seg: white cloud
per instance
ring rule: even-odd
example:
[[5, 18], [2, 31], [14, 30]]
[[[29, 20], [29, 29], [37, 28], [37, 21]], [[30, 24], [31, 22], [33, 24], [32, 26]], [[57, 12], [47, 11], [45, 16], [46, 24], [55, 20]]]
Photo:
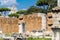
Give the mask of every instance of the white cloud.
[[6, 6], [17, 5], [17, 4], [16, 0], [0, 0], [0, 6]]

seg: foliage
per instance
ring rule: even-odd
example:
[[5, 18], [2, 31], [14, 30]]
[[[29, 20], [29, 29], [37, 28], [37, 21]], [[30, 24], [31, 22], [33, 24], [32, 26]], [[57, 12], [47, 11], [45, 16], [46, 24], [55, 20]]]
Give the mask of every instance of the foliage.
[[54, 6], [52, 7], [57, 6], [57, 0], [38, 0], [36, 4], [38, 6], [43, 5], [47, 5], [51, 7]]
[[26, 14], [27, 10], [20, 10], [16, 13], [21, 14]]
[[[52, 9], [53, 7], [57, 6], [57, 0], [38, 0], [36, 4], [37, 6], [41, 7], [41, 5], [44, 9], [43, 10], [44, 13], [47, 12], [47, 11]], [[44, 6], [47, 6], [47, 9], [45, 10], [46, 7]], [[44, 12], [44, 11], [45, 11], [46, 12]]]
[[[26, 10], [21, 10], [16, 13], [21, 14], [29, 14], [42, 12], [43, 13], [47, 13], [49, 9], [50, 11], [53, 7], [57, 6], [57, 0], [38, 0], [36, 3], [37, 6], [32, 6]], [[42, 7], [44, 8], [41, 8]]]
[[53, 9], [52, 8], [57, 6], [57, 0], [49, 0], [52, 2], [48, 2], [50, 7], [49, 9]]
[[1, 13], [0, 15], [1, 17]]
[[[8, 15], [8, 16], [10, 16], [10, 17], [17, 17], [18, 18], [20, 14], [24, 14], [27, 15], [27, 14], [32, 14], [32, 13], [39, 13], [39, 12], [42, 12], [42, 13], [47, 13], [48, 11], [51, 10], [53, 7], [57, 6], [57, 0], [38, 0], [36, 3], [37, 6], [32, 6], [26, 10], [20, 10], [17, 13], [13, 13]], [[0, 8], [0, 12], [6, 12], [6, 11], [10, 11], [10, 9], [9, 8]], [[43, 9], [41, 8], [42, 5]], [[47, 8], [46, 10], [45, 8]], [[6, 13], [3, 13], [6, 14]], [[47, 6], [47, 7], [46, 7]]]
[[0, 8], [0, 12], [5, 11], [10, 11], [10, 9], [8, 8]]
[[[4, 17], [5, 16], [7, 15], [7, 11], [11, 11], [10, 10], [9, 8], [0, 8], [0, 11]], [[1, 15], [0, 14], [0, 16], [1, 16]]]
[[51, 38], [33, 38], [29, 37], [31, 38], [27, 38], [27, 40], [51, 40]]
[[37, 6], [44, 5], [48, 5], [48, 0], [38, 0], [36, 4]]
[[18, 19], [19, 16], [20, 15], [16, 13], [12, 13], [7, 16], [12, 17], [17, 17]]
[[34, 6], [31, 6], [27, 11], [27, 13], [38, 13], [43, 11], [38, 7]]
[[16, 13], [20, 14], [23, 14], [28, 15], [26, 14], [38, 13], [43, 11], [39, 8], [35, 6], [31, 6], [29, 9], [25, 10], [21, 10]]
[[6, 33], [5, 36], [7, 37], [12, 35], [8, 33], [9, 34]]

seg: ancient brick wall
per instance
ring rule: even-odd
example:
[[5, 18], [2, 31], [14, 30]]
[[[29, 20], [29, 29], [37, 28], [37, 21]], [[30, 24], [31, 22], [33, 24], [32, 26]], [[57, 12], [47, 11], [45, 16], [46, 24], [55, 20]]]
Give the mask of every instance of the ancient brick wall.
[[14, 33], [18, 32], [18, 19], [16, 18], [12, 18], [0, 17], [0, 31], [1, 29], [3, 33]]
[[38, 31], [39, 30], [42, 28], [42, 17], [38, 17], [38, 15], [36, 14], [28, 14], [30, 15], [20, 16], [19, 18], [19, 22], [25, 22], [26, 31], [29, 31], [30, 32], [34, 30]]
[[47, 23], [45, 24], [47, 24], [46, 28], [47, 26], [47, 31], [51, 31], [51, 28], [53, 24], [53, 14], [54, 13], [51, 12], [47, 13], [46, 17], [47, 15], [47, 21], [46, 19]]

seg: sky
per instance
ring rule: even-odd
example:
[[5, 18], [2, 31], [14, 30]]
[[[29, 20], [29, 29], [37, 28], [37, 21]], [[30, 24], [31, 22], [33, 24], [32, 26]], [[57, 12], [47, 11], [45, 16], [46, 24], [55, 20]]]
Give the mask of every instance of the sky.
[[0, 0], [0, 7], [10, 7], [14, 5], [16, 6], [18, 10], [25, 10], [29, 8], [31, 6], [35, 5], [37, 0]]

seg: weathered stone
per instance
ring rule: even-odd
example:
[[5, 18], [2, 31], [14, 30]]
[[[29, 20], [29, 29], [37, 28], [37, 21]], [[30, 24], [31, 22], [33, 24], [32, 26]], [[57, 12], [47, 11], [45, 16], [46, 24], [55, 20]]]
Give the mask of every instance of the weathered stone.
[[16, 18], [12, 18], [0, 17], [0, 29], [1, 29], [3, 33], [14, 33], [18, 32], [18, 19]]

